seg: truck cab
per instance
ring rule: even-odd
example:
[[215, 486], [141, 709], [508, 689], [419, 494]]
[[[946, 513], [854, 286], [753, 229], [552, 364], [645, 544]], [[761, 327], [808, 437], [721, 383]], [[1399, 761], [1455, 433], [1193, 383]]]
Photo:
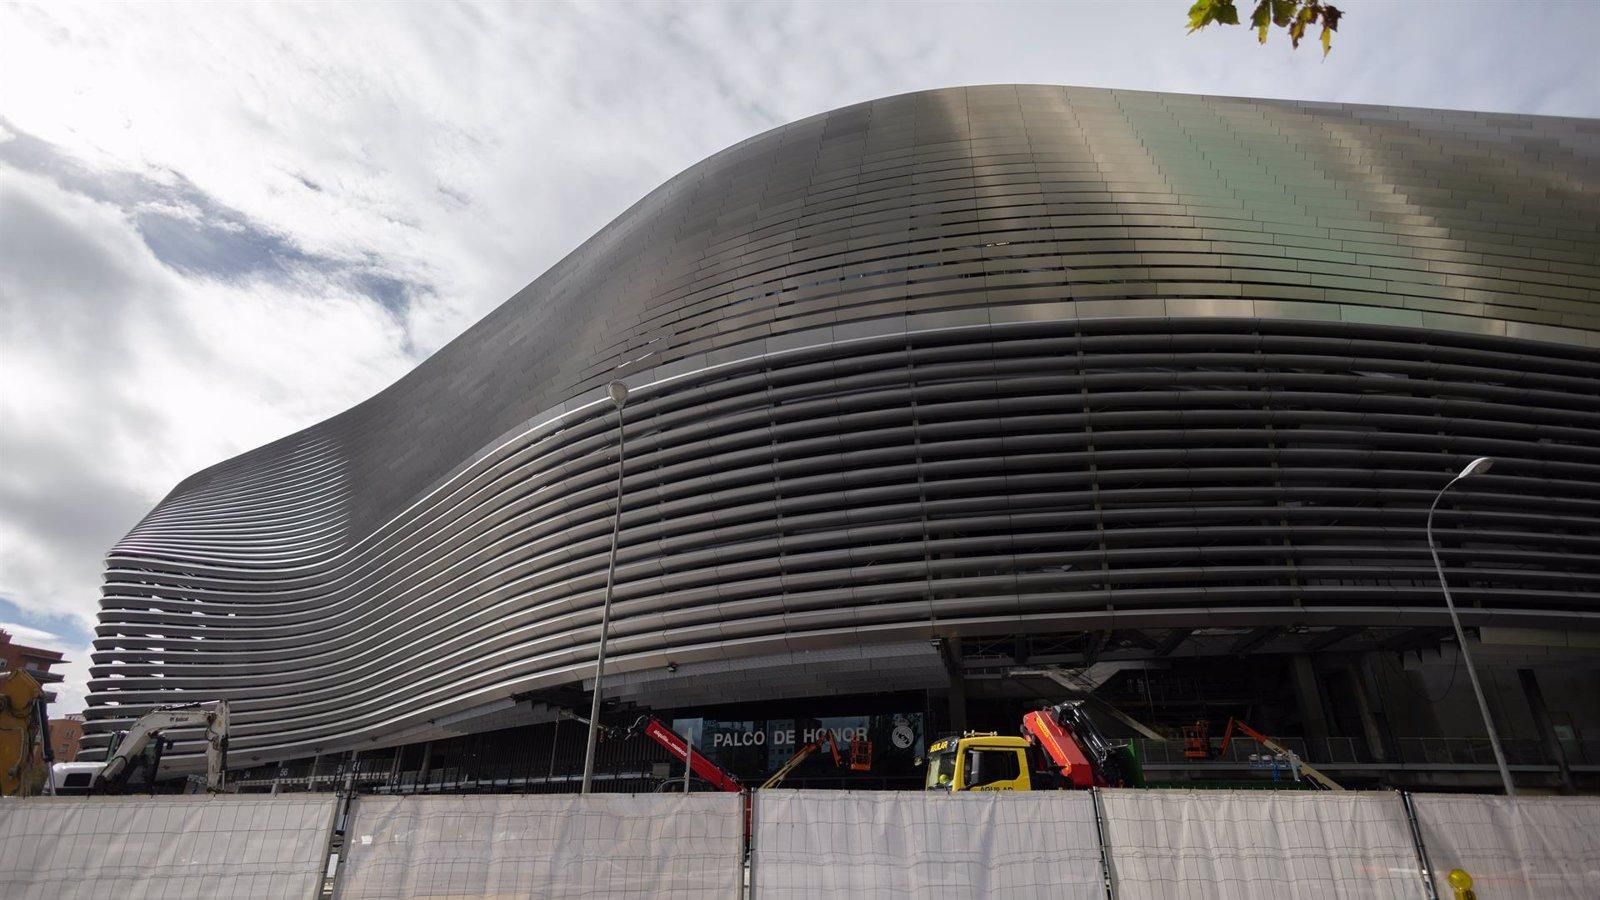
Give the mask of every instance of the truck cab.
[[1027, 791], [1036, 789], [1032, 775], [1032, 749], [1026, 738], [1001, 736], [990, 734], [974, 734], [938, 741], [929, 747], [925, 787], [929, 790], [971, 791]]
[[925, 787], [929, 790], [972, 791], [1023, 791], [1138, 786], [1143, 784], [1142, 768], [1131, 744], [1109, 742], [1088, 717], [1081, 701], [1066, 701], [1025, 714], [1022, 721], [1023, 736], [1001, 736], [994, 733], [970, 732], [938, 741], [929, 746]]

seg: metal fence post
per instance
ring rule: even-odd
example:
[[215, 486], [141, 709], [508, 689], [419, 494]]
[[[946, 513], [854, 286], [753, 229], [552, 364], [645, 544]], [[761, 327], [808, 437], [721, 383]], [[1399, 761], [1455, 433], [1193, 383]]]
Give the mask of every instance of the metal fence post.
[[1095, 819], [1105, 894], [1108, 900], [1116, 900], [1116, 893], [1102, 806], [1100, 788], [1096, 787], [1090, 789]]
[[756, 791], [747, 789], [741, 793], [741, 818], [743, 823], [740, 830], [741, 838], [739, 849], [739, 856], [741, 863], [740, 900], [748, 896], [753, 897], [755, 893], [756, 859], [755, 830], [755, 821], [758, 810]]
[[1419, 823], [1410, 793], [1406, 791], [1399, 791], [1409, 826], [1417, 859], [1424, 885], [1424, 896], [1429, 900], [1438, 900], [1437, 890], [1433, 882], [1431, 865], [1422, 836]]

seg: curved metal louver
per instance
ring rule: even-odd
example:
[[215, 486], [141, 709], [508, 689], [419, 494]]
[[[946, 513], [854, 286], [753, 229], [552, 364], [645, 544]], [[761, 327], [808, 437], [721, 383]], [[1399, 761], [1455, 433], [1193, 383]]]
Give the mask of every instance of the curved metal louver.
[[613, 640], [617, 671], [929, 637], [1148, 626], [1414, 624], [1444, 621], [1420, 529], [1432, 494], [1468, 458], [1494, 455], [1502, 464], [1454, 490], [1437, 521], [1467, 624], [1600, 626], [1600, 238], [1595, 234], [1597, 132], [1592, 122], [1028, 87], [930, 91], [839, 110], [749, 140], [676, 177], [394, 387], [339, 417], [189, 478], [110, 553], [91, 687], [91, 726], [101, 735], [151, 704], [228, 697], [241, 759], [277, 759], [381, 744], [522, 693], [580, 682], [592, 669], [613, 503], [616, 417], [598, 396], [610, 378], [629, 381], [628, 461]]

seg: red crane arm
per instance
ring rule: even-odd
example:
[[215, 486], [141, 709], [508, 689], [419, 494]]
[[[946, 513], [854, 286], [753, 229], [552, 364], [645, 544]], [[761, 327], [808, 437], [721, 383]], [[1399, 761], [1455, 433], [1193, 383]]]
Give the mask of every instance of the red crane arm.
[[[696, 752], [693, 756], [691, 765], [696, 774], [719, 789], [728, 792], [739, 792], [743, 787], [735, 777], [718, 766], [702, 753]], [[656, 719], [651, 718], [643, 729], [643, 733], [658, 743], [681, 762], [688, 756], [687, 742]]]
[[1071, 733], [1059, 725], [1047, 712], [1042, 710], [1028, 713], [1023, 717], [1023, 729], [1046, 753], [1073, 787], [1085, 789], [1099, 785], [1104, 786], [1105, 782]]
[[834, 765], [841, 768], [844, 766], [838, 746], [831, 730], [824, 730], [822, 736], [816, 743], [819, 747], [825, 743], [831, 754]]

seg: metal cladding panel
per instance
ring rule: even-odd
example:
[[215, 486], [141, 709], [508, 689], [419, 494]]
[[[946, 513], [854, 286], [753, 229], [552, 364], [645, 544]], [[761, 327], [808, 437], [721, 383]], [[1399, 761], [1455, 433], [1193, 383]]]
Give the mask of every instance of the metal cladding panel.
[[[746, 140], [675, 177], [395, 385], [342, 415], [187, 478], [109, 554], [91, 685], [89, 749], [150, 704], [224, 697], [233, 702], [235, 759], [253, 762], [392, 743], [530, 691], [580, 682], [592, 669], [614, 496], [616, 427], [603, 384], [622, 377], [636, 390], [627, 407], [628, 458], [615, 621], [618, 671], [954, 635], [1121, 626], [1445, 624], [1420, 528], [1431, 496], [1469, 458], [1491, 454], [1502, 464], [1451, 492], [1437, 523], [1467, 623], [1594, 628], [1600, 591], [1600, 126], [1591, 121], [1030, 86], [993, 86], [907, 94], [827, 113]], [[196, 744], [184, 740], [174, 762], [192, 766]]]

